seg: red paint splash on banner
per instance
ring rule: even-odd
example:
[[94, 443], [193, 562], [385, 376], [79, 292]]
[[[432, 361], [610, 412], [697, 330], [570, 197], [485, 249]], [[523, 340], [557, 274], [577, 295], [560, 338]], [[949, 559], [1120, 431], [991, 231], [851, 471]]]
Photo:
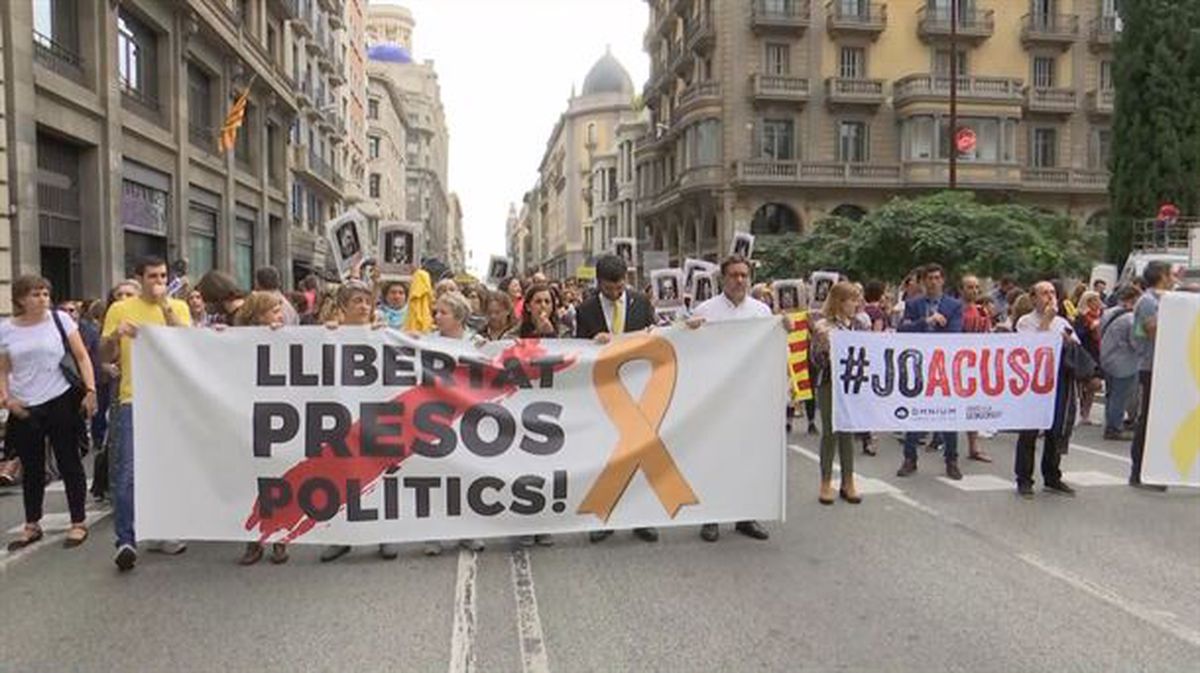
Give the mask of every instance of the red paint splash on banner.
[[[305, 459], [288, 470], [282, 477], [295, 491], [308, 479], [318, 477], [332, 479], [339, 489], [343, 509], [347, 500], [345, 491], [348, 480], [359, 480], [362, 494], [370, 491], [386, 471], [400, 464], [410, 455], [413, 441], [422, 436], [409, 421], [417, 408], [428, 402], [441, 402], [453, 406], [452, 419], [459, 419], [472, 405], [503, 400], [518, 391], [518, 385], [510, 384], [497, 388], [489, 385], [478, 388], [469, 385], [469, 365], [459, 363], [453, 371], [454, 386], [445, 385], [437, 378], [432, 386], [418, 385], [393, 398], [393, 402], [402, 403], [405, 411], [402, 433], [398, 439], [406, 449], [401, 458], [389, 457], [361, 456], [361, 421], [355, 421], [347, 433], [346, 442], [352, 457], [337, 457], [324, 445], [322, 455]], [[296, 500], [276, 510], [268, 520], [260, 514], [260, 503], [257, 498], [244, 526], [247, 531], [259, 528], [259, 542], [265, 542], [281, 531], [288, 531], [281, 541], [291, 542], [308, 533], [318, 523], [305, 515]], [[503, 362], [513, 358], [519, 360], [526, 375], [532, 381], [537, 380], [539, 368], [529, 363], [548, 354], [538, 339], [520, 340], [489, 362], [486, 377], [490, 382], [503, 368]], [[553, 371], [560, 372], [574, 365], [576, 358], [568, 356]]]

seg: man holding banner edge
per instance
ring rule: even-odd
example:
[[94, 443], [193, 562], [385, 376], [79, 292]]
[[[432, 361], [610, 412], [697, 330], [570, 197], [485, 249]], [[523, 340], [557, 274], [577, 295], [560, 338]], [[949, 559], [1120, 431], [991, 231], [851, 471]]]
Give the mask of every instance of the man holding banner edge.
[[[595, 271], [599, 292], [580, 305], [576, 317], [575, 338], [592, 339], [600, 343], [608, 343], [614, 335], [631, 333], [648, 329], [654, 325], [654, 309], [644, 295], [629, 290], [626, 285], [628, 267], [624, 258], [615, 254], [606, 254], [597, 261]], [[656, 542], [659, 537], [657, 529], [652, 527], [633, 528], [634, 535], [645, 542]], [[602, 541], [612, 535], [613, 530], [608, 529], [589, 532], [589, 540], [594, 543]]]

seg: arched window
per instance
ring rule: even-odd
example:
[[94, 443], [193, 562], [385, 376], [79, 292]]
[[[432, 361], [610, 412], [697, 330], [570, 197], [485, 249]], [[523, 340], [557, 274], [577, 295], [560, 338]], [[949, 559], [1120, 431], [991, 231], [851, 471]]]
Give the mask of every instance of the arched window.
[[862, 220], [866, 214], [866, 210], [854, 204], [842, 204], [834, 208], [831, 213], [833, 216], [842, 218], [857, 222]]
[[756, 235], [779, 235], [787, 233], [800, 233], [802, 229], [800, 219], [790, 207], [782, 204], [768, 203], [760, 207], [756, 212], [751, 224], [751, 232]]

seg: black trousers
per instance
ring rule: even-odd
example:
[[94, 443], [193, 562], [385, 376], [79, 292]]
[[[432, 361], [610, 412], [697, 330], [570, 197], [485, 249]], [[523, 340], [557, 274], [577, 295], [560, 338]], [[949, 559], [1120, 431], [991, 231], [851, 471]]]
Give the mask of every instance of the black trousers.
[[1130, 476], [1131, 480], [1140, 481], [1143, 461], [1146, 437], [1148, 414], [1150, 403], [1150, 393], [1152, 385], [1152, 372], [1146, 371], [1138, 371], [1138, 377], [1140, 388], [1140, 408], [1133, 440], [1130, 448], [1131, 460], [1131, 469]]
[[[1030, 430], [1019, 432], [1015, 455], [1015, 472], [1016, 480], [1019, 485], [1033, 483], [1033, 472], [1037, 438], [1041, 431]], [[1062, 477], [1060, 469], [1060, 454], [1057, 437], [1050, 432], [1045, 432], [1041, 467], [1044, 484], [1051, 484], [1058, 483]]]
[[15, 448], [22, 462], [23, 474], [23, 493], [26, 523], [38, 523], [42, 518], [45, 489], [46, 459], [45, 440], [49, 439], [64, 485], [72, 522], [79, 523], [85, 521], [86, 477], [79, 448], [80, 408], [79, 396], [72, 390], [52, 400], [27, 409], [29, 416], [21, 419], [10, 413], [7, 439]]

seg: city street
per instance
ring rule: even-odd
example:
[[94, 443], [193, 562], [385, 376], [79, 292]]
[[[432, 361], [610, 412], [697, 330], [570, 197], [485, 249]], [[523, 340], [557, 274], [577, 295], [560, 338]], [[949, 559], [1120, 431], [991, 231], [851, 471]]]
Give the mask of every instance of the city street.
[[[58, 534], [14, 557], [0, 553], [0, 603], [6, 613], [4, 671], [113, 670], [704, 671], [1191, 671], [1200, 659], [1200, 493], [1186, 488], [1158, 494], [1128, 488], [1126, 444], [1101, 441], [1097, 428], [1080, 428], [1063, 469], [1080, 494], [1074, 499], [1040, 492], [1033, 501], [1018, 500], [1011, 485], [1012, 435], [986, 442], [997, 463], [963, 462], [964, 481], [948, 482], [936, 454], [923, 454], [918, 474], [904, 480], [893, 476], [901, 454], [895, 441], [884, 437], [879, 457], [858, 456], [864, 504], [817, 504], [816, 436], [792, 435], [787, 523], [770, 523], [771, 541], [755, 542], [724, 527], [718, 544], [704, 543], [693, 529], [669, 529], [658, 544], [641, 543], [625, 532], [594, 546], [582, 534], [560, 537], [555, 547], [513, 552], [509, 542], [496, 540], [481, 554], [453, 551], [431, 560], [410, 544], [397, 562], [383, 562], [368, 548], [331, 565], [317, 563], [317, 549], [296, 547], [287, 566], [238, 567], [239, 544], [195, 544], [180, 558], [145, 553], [135, 572], [120, 576], [111, 562], [111, 517], [99, 510], [91, 541], [77, 551], [62, 550]], [[10, 535], [20, 523], [20, 489], [0, 491], [0, 521]], [[63, 512], [61, 490], [49, 494], [50, 512]]]

